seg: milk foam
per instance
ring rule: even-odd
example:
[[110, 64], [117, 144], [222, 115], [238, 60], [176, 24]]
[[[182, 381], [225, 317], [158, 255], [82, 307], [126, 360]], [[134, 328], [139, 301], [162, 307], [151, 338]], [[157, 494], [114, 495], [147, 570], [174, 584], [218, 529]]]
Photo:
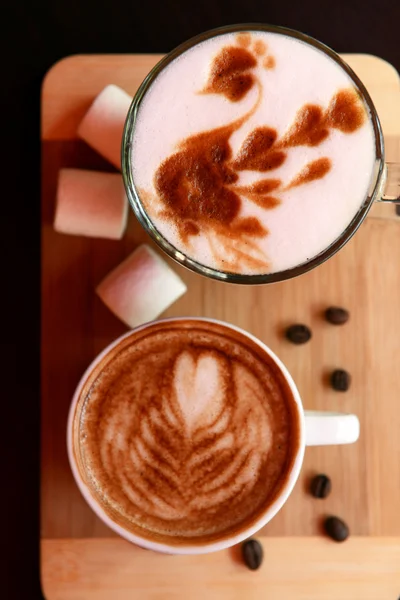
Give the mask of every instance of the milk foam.
[[80, 420], [80, 444], [88, 483], [107, 513], [126, 528], [148, 536], [205, 539], [240, 527], [269, 503], [285, 480], [298, 444], [297, 422], [291, 406], [293, 400], [270, 364], [265, 362], [255, 346], [246, 347], [238, 333], [238, 340], [216, 324], [190, 328], [154, 323], [153, 333], [132, 333], [132, 342], [109, 358], [85, 391], [84, 406]]
[[[270, 233], [256, 241], [258, 248], [268, 259], [268, 266], [254, 268], [254, 272], [277, 272], [296, 266], [316, 256], [334, 242], [349, 224], [363, 203], [371, 183], [375, 157], [375, 139], [371, 121], [368, 117], [362, 127], [350, 134], [332, 128], [328, 137], [317, 146], [299, 146], [288, 149], [286, 161], [279, 167], [267, 173], [268, 177], [278, 178], [287, 185], [310, 162], [323, 157], [330, 158], [332, 168], [322, 179], [281, 191], [279, 195], [281, 203], [272, 210], [264, 210], [242, 195], [240, 217], [255, 216]], [[154, 177], [161, 163], [177, 151], [177, 144], [192, 135], [228, 124], [241, 117], [255, 105], [258, 91], [254, 86], [241, 101], [231, 102], [223, 94], [201, 94], [208, 80], [212, 61], [223, 47], [237, 45], [237, 34], [224, 34], [201, 43], [174, 60], [154, 81], [142, 101], [135, 126], [132, 151], [133, 176], [136, 188], [146, 197], [146, 207], [156, 228], [176, 247], [202, 264], [222, 269], [210, 247], [210, 239], [201, 234], [190, 238], [190, 246], [184, 244], [174, 224], [160, 216]], [[262, 86], [262, 97], [256, 112], [229, 139], [234, 158], [247, 137], [256, 127], [267, 126], [276, 129], [279, 139], [289, 129], [300, 109], [307, 104], [318, 104], [326, 111], [332, 98], [340, 89], [355, 88], [350, 77], [331, 59], [320, 51], [300, 41], [279, 34], [258, 32], [251, 34], [253, 43], [261, 39], [267, 46], [266, 57], [273, 57], [276, 66], [271, 69], [263, 68], [263, 57], [252, 71]], [[238, 185], [247, 185], [265, 178], [265, 173], [241, 170]], [[238, 269], [242, 272], [253, 272], [253, 266], [241, 265]]]

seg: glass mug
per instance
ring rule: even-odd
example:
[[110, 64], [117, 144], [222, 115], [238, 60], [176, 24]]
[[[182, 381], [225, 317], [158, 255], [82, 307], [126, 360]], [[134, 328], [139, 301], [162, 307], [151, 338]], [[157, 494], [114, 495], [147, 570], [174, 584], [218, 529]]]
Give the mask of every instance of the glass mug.
[[[125, 334], [116, 340], [97, 356], [81, 378], [73, 397], [69, 412], [67, 431], [67, 447], [69, 460], [73, 475], [82, 494], [89, 505], [103, 522], [128, 541], [144, 548], [160, 552], [176, 554], [201, 554], [216, 551], [233, 546], [254, 534], [268, 523], [277, 513], [289, 497], [294, 487], [302, 466], [306, 446], [350, 444], [358, 440], [360, 428], [358, 418], [352, 414], [329, 412], [305, 411], [297, 388], [288, 370], [272, 350], [254, 336], [238, 327], [218, 320], [198, 317], [178, 317], [159, 320], [145, 324]], [[133, 533], [111, 518], [103, 508], [99, 500], [101, 492], [91, 484], [86, 472], [80, 442], [80, 419], [85, 410], [85, 402], [81, 397], [82, 393], [86, 396], [96, 385], [96, 379], [114, 356], [118, 357], [131, 337], [141, 333], [144, 338], [152, 327], [163, 325], [179, 327], [179, 321], [184, 321], [188, 327], [195, 327], [196, 323], [204, 326], [216, 324], [223, 332], [236, 340], [238, 335], [242, 342], [253, 344], [270, 358], [290, 390], [292, 417], [297, 424], [298, 440], [292, 454], [291, 465], [285, 473], [285, 481], [274, 496], [272, 501], [249, 525], [245, 526], [238, 532], [224, 536], [220, 539], [205, 542], [179, 543], [179, 545], [158, 542]], [[108, 392], [110, 399], [113, 394]]]
[[[135, 95], [127, 115], [122, 142], [122, 172], [128, 199], [138, 220], [153, 239], [169, 256], [182, 265], [198, 273], [216, 279], [232, 283], [249, 284], [260, 284], [282, 281], [302, 274], [321, 264], [332, 256], [348, 242], [364, 220], [374, 202], [400, 202], [400, 164], [385, 163], [384, 154], [384, 140], [378, 115], [366, 88], [350, 67], [330, 48], [309, 36], [288, 28], [259, 24], [244, 24], [223, 27], [209, 31], [192, 38], [169, 53], [152, 69], [140, 86]], [[150, 87], [161, 71], [180, 55], [197, 44], [221, 34], [232, 33], [253, 32], [279, 33], [302, 41], [322, 51], [337, 63], [350, 77], [355, 88], [369, 109], [375, 138], [375, 160], [370, 187], [366, 196], [359, 209], [347, 227], [333, 243], [315, 257], [294, 267], [275, 272], [258, 274], [236, 273], [216, 269], [202, 264], [176, 248], [159, 232], [148, 215], [141, 201], [139, 192], [136, 188], [132, 170], [132, 139], [134, 135], [136, 118], [142, 101]]]

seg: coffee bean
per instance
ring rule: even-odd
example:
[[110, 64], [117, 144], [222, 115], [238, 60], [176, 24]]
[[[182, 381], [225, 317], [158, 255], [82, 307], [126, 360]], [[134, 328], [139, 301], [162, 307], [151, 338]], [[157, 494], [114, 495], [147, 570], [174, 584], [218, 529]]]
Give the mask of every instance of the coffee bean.
[[331, 481], [328, 476], [324, 475], [325, 474], [321, 474], [314, 477], [311, 483], [310, 490], [312, 495], [317, 498], [326, 498], [330, 494], [331, 490]]
[[349, 319], [349, 311], [343, 308], [334, 306], [328, 308], [325, 312], [325, 316], [327, 321], [335, 325], [340, 325], [346, 323]]
[[247, 567], [252, 570], [257, 570], [261, 566], [263, 558], [263, 549], [261, 545], [257, 540], [253, 539], [249, 539], [242, 544], [242, 553], [243, 559]]
[[325, 530], [328, 535], [334, 540], [338, 542], [341, 542], [347, 539], [349, 535], [349, 529], [346, 523], [337, 517], [331, 516], [326, 519], [324, 525]]
[[[400, 217], [400, 204], [396, 204], [395, 208], [396, 214], [396, 215]], [[400, 600], [400, 598], [398, 599]]]
[[295, 344], [303, 344], [310, 340], [312, 336], [311, 330], [305, 325], [300, 324], [296, 324], [289, 327], [286, 331], [286, 338], [290, 341]]
[[350, 374], [346, 371], [342, 369], [334, 370], [331, 376], [331, 384], [334, 390], [344, 392], [348, 390], [350, 386], [351, 382], [351, 378]]

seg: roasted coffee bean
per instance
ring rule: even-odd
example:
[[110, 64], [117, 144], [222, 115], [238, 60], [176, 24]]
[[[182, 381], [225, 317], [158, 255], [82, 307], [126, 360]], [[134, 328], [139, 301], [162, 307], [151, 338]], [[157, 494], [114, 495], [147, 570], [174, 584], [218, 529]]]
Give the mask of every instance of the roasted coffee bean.
[[331, 516], [326, 519], [324, 525], [326, 533], [334, 540], [338, 542], [341, 542], [347, 539], [349, 535], [349, 529], [346, 523], [337, 517]]
[[331, 384], [334, 390], [344, 392], [348, 390], [350, 386], [351, 382], [351, 378], [350, 374], [346, 371], [342, 369], [334, 370], [331, 376]]
[[289, 327], [286, 331], [286, 338], [290, 341], [295, 344], [303, 344], [310, 340], [312, 336], [312, 332], [306, 325], [300, 324], [296, 324]]
[[343, 308], [339, 307], [329, 307], [325, 312], [326, 320], [332, 324], [336, 325], [340, 325], [346, 323], [349, 319], [349, 311]]
[[261, 545], [257, 540], [253, 539], [249, 539], [242, 544], [242, 553], [243, 559], [247, 567], [252, 570], [256, 570], [261, 566], [263, 558], [263, 549]]
[[312, 495], [317, 498], [326, 498], [330, 494], [331, 490], [331, 481], [329, 477], [323, 474], [321, 474], [314, 477], [311, 483], [310, 490]]
[[[396, 215], [400, 217], [400, 204], [396, 204], [395, 211], [396, 209]], [[400, 598], [398, 599], [400, 600]]]

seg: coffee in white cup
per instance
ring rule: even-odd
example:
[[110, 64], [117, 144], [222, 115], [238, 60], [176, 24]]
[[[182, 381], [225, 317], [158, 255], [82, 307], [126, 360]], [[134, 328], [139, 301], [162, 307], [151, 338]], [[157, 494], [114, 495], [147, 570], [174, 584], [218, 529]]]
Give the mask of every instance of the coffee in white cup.
[[299, 394], [288, 372], [276, 356], [260, 341], [236, 327], [212, 319], [178, 318], [153, 322], [136, 329], [115, 341], [90, 366], [77, 388], [70, 411], [68, 427], [68, 451], [73, 474], [83, 494], [96, 513], [112, 528], [128, 540], [150, 549], [175, 553], [204, 553], [233, 545], [257, 531], [273, 517], [289, 496], [299, 473], [306, 443], [348, 443], [357, 440], [359, 428], [356, 416], [315, 413], [305, 422]]

